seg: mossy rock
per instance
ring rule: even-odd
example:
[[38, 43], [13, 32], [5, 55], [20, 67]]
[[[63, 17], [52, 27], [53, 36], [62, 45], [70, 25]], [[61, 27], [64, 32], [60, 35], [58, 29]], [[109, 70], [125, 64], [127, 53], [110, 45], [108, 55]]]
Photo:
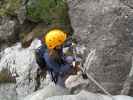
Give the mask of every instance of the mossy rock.
[[0, 2], [0, 16], [14, 15], [17, 14], [15, 12], [20, 8], [21, 4], [21, 0], [4, 0]]

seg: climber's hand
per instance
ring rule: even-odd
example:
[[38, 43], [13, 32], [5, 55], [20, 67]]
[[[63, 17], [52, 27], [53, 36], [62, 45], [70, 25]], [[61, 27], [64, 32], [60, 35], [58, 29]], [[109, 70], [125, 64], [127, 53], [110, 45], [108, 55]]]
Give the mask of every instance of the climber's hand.
[[80, 64], [81, 63], [77, 62], [74, 61], [72, 65], [73, 67], [73, 74], [77, 74], [77, 71], [78, 73], [81, 69], [80, 68]]

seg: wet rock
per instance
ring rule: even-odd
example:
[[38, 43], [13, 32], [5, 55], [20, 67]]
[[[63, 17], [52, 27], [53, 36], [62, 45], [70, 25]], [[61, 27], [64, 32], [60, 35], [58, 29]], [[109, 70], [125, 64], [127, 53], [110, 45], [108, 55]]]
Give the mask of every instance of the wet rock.
[[[81, 0], [83, 1], [77, 0], [67, 0], [69, 7], [69, 12], [72, 26], [74, 30], [74, 32], [80, 44], [84, 44], [88, 49], [87, 52], [88, 52], [90, 48], [96, 48], [96, 50], [97, 60], [92, 65], [88, 71], [92, 76], [102, 84], [106, 84], [107, 85], [102, 85], [110, 92], [114, 94], [119, 94], [125, 80], [130, 70], [131, 64], [131, 60], [133, 44], [133, 34], [132, 36], [133, 30], [133, 9], [130, 7], [124, 4], [123, 2], [129, 1], [131, 3], [127, 3], [131, 5], [132, 5], [131, 0], [107, 0], [109, 1], [101, 0]], [[94, 83], [90, 83], [90, 90], [94, 92], [100, 92], [95, 85], [91, 85]]]

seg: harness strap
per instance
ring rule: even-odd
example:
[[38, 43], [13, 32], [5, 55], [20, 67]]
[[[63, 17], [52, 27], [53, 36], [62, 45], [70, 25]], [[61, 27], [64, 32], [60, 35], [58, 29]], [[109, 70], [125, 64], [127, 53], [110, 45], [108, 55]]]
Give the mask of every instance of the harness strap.
[[52, 74], [55, 72], [51, 71], [50, 72], [52, 79], [52, 80], [56, 85], [58, 78], [58, 74]]

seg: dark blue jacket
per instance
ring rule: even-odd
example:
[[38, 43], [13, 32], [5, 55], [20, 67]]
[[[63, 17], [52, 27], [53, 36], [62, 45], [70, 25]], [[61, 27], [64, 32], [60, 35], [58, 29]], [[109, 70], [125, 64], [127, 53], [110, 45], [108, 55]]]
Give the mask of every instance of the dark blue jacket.
[[68, 61], [65, 61], [65, 58], [63, 54], [62, 50], [60, 50], [60, 57], [61, 63], [60, 63], [56, 61], [48, 55], [48, 51], [46, 47], [46, 46], [43, 45], [37, 49], [36, 52], [41, 56], [40, 59], [41, 60], [46, 64], [43, 64], [47, 66], [47, 69], [50, 73], [51, 71], [55, 73], [55, 74], [62, 75], [63, 75], [67, 73], [71, 70], [71, 65], [66, 62]]

